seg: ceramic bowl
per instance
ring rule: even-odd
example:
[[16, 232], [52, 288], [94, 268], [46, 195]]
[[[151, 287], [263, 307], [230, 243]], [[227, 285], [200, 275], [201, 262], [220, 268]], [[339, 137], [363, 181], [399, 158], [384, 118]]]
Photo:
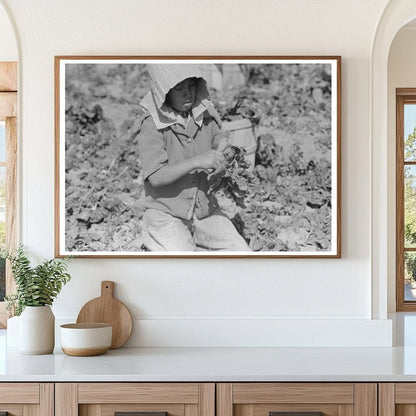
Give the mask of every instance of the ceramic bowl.
[[73, 356], [91, 356], [105, 353], [111, 346], [112, 336], [112, 326], [105, 323], [72, 323], [70, 324], [65, 324], [60, 326], [60, 337], [61, 347], [64, 353]]

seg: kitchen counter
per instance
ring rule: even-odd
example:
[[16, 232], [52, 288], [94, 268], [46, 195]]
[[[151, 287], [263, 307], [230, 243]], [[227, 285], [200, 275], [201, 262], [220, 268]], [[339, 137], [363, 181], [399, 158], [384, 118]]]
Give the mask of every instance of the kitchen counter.
[[46, 355], [23, 355], [13, 348], [4, 349], [0, 359], [0, 381], [37, 381], [41, 382], [86, 381], [120, 381], [131, 382], [198, 381], [202, 382], [227, 381], [379, 381], [416, 381], [416, 348], [394, 347], [396, 348], [120, 348], [95, 357], [69, 357], [56, 347], [54, 354]]
[[16, 347], [7, 346], [6, 339], [7, 330], [0, 330], [0, 381], [73, 382], [96, 382], [100, 381], [137, 382], [240, 382], [272, 381], [279, 382], [303, 381], [307, 382], [322, 381], [379, 382], [416, 381], [416, 327], [416, 314], [396, 314], [392, 316], [394, 332], [395, 347], [389, 348], [121, 348], [107, 351], [104, 355], [92, 357], [72, 357], [64, 354], [57, 342], [54, 354], [44, 355], [28, 355], [20, 354]]

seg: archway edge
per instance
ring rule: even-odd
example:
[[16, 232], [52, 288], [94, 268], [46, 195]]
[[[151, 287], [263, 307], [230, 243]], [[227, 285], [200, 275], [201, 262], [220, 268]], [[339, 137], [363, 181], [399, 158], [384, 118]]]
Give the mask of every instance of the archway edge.
[[371, 108], [371, 167], [372, 177], [371, 210], [372, 219], [371, 252], [372, 302], [372, 318], [377, 319], [387, 319], [388, 255], [388, 189], [387, 166], [387, 153], [388, 139], [387, 135], [388, 105], [387, 85], [388, 81], [388, 58], [391, 45], [398, 31], [407, 23], [416, 17], [416, 3], [412, 0], [390, 0], [381, 17], [375, 33], [371, 54], [371, 82], [370, 86]]

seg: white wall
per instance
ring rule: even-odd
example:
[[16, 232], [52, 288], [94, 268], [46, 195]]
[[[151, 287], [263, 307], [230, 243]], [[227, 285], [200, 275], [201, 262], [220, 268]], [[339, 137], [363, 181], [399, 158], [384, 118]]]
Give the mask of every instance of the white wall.
[[18, 61], [18, 53], [16, 40], [12, 25], [10, 20], [4, 8], [0, 6], [0, 61]]
[[416, 88], [416, 26], [411, 26], [402, 28], [395, 37], [391, 45], [388, 63], [388, 163], [387, 167], [388, 177], [389, 208], [388, 206], [389, 220], [388, 240], [389, 242], [389, 256], [390, 261], [388, 266], [389, 286], [388, 306], [389, 312], [394, 312], [396, 307], [395, 298], [396, 293], [395, 282], [395, 269], [396, 265], [395, 258], [395, 196], [396, 188], [395, 184], [396, 126], [396, 98], [395, 94], [396, 88]]
[[374, 34], [387, 0], [300, 0], [290, 2], [283, 0], [244, 1], [240, 0], [197, 2], [190, 0], [166, 0], [162, 2], [147, 0], [89, 0], [0, 0], [11, 11], [21, 42], [20, 114], [21, 190], [21, 240], [35, 255], [52, 258], [54, 251], [54, 82], [53, 55], [168, 55], [172, 54], [239, 55], [341, 55], [343, 60], [342, 163], [342, 259], [71, 259], [72, 282], [64, 288], [54, 306], [55, 313], [61, 320], [72, 320], [86, 301], [99, 295], [100, 280], [116, 281], [116, 296], [126, 303], [137, 320], [132, 345], [387, 345], [391, 343], [390, 323], [386, 320], [387, 303], [385, 298], [378, 299], [377, 320], [372, 320], [371, 237], [370, 58]]

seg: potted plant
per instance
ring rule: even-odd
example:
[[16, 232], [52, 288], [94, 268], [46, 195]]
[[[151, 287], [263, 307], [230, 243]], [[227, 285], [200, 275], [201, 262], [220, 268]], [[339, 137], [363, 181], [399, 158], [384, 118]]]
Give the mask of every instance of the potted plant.
[[67, 258], [46, 260], [36, 266], [32, 266], [23, 246], [19, 246], [15, 251], [6, 252], [2, 255], [10, 261], [11, 268], [16, 287], [16, 292], [5, 297], [9, 310], [14, 310], [14, 314], [19, 316], [19, 351], [27, 354], [45, 354], [50, 353], [54, 350], [55, 320], [51, 306], [64, 285], [71, 279], [68, 270]]

